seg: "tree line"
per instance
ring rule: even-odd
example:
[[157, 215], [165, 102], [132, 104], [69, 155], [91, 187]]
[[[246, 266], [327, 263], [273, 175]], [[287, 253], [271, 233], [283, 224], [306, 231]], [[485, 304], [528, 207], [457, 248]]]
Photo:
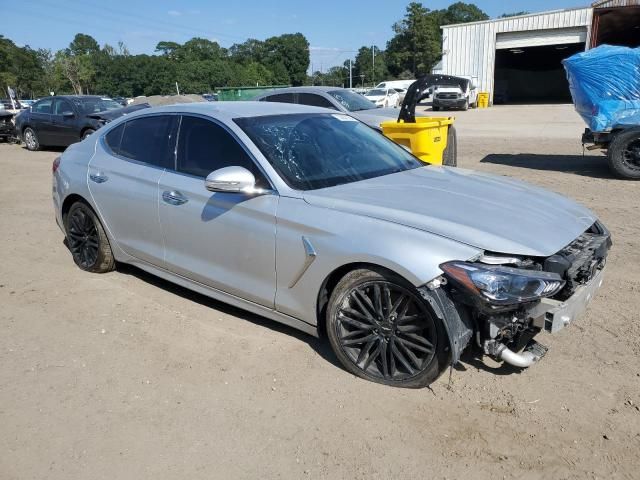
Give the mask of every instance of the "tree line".
[[[302, 85], [306, 84], [348, 86], [349, 60], [324, 72], [315, 71], [307, 75], [310, 62], [309, 43], [302, 33], [286, 34], [261, 40], [253, 39], [224, 48], [214, 41], [196, 37], [182, 44], [163, 40], [157, 44], [154, 55], [132, 55], [124, 44], [102, 46], [90, 35], [77, 33], [67, 48], [57, 51], [16, 46], [11, 40], [0, 35], [0, 86], [12, 85], [21, 97], [38, 97], [54, 92], [58, 94], [98, 94], [127, 97], [175, 93], [176, 81], [182, 93], [204, 93], [228, 86], [285, 85]], [[394, 35], [384, 47], [362, 46], [351, 61], [354, 86], [367, 85], [391, 78], [412, 78], [429, 72], [441, 58], [442, 26], [489, 19], [488, 15], [473, 4], [457, 2], [445, 9], [431, 10], [419, 2], [410, 2], [403, 18], [392, 25]]]

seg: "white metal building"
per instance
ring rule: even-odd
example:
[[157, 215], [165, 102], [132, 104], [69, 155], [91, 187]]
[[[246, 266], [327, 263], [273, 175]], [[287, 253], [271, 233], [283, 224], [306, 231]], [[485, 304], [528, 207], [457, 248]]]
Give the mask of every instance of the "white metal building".
[[[633, 46], [640, 46], [640, 0], [610, 0], [593, 3], [592, 7], [552, 11], [463, 24], [443, 26], [442, 60], [437, 72], [452, 75], [468, 75], [476, 77], [479, 91], [488, 91], [492, 102], [568, 101], [569, 93], [561, 60], [577, 52], [602, 43], [609, 43]], [[591, 38], [593, 24], [593, 33], [599, 38]]]

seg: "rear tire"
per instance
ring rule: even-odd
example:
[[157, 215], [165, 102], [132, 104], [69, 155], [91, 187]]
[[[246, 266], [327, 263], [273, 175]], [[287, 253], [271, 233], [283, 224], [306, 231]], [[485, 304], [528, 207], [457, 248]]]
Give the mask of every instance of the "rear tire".
[[446, 366], [448, 358], [448, 343], [445, 330], [439, 318], [411, 284], [395, 274], [382, 269], [356, 269], [343, 277], [332, 292], [328, 305], [326, 324], [328, 338], [334, 352], [346, 370], [357, 376], [376, 383], [405, 388], [421, 388], [429, 385], [440, 375]]
[[446, 166], [457, 167], [457, 134], [454, 126], [450, 125], [448, 129], [447, 136], [447, 145], [443, 153], [442, 164]]
[[90, 128], [87, 128], [83, 133], [81, 139], [83, 140], [87, 138], [89, 136], [95, 132], [95, 130]]
[[634, 128], [619, 132], [610, 143], [607, 154], [608, 163], [611, 170], [618, 178], [640, 180], [640, 129]]
[[76, 264], [82, 270], [95, 273], [105, 273], [115, 269], [115, 260], [106, 234], [99, 220], [91, 208], [85, 202], [76, 202], [70, 208], [64, 220], [66, 236], [69, 249]]
[[36, 151], [40, 150], [41, 146], [38, 139], [36, 132], [31, 127], [27, 127], [23, 132], [23, 136], [25, 143], [26, 148], [31, 151]]

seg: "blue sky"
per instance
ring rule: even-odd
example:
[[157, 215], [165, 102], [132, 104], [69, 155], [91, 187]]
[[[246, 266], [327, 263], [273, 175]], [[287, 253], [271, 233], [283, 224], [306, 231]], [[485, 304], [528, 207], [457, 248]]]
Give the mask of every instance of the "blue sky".
[[[0, 10], [3, 19], [0, 33], [21, 45], [29, 45], [33, 48], [45, 47], [54, 50], [66, 47], [77, 32], [90, 34], [101, 44], [108, 43], [114, 45], [121, 39], [133, 53], [151, 53], [159, 40], [183, 42], [195, 36], [217, 40], [224, 48], [252, 37], [261, 39], [284, 33], [302, 32], [311, 44], [311, 60], [315, 71], [339, 64], [361, 46], [374, 44], [383, 48], [392, 34], [391, 25], [402, 17], [409, 0], [371, 0], [363, 1], [313, 0], [245, 0], [241, 1], [171, 0], [142, 1], [136, 0], [0, 0]], [[503, 13], [523, 10], [532, 12], [586, 6], [590, 3], [577, 0], [536, 0], [512, 1], [485, 0], [474, 2], [489, 15], [495, 17]], [[436, 0], [422, 2], [424, 6], [433, 9], [446, 8], [452, 1]]]

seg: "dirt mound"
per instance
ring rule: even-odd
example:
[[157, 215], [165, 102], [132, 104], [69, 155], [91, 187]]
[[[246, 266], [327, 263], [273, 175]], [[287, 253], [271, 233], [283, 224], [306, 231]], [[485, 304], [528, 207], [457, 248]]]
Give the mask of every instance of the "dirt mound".
[[207, 101], [200, 95], [191, 94], [187, 95], [170, 95], [164, 96], [160, 95], [136, 97], [132, 103], [134, 105], [146, 103], [152, 106], [160, 106], [184, 103], [193, 103]]

